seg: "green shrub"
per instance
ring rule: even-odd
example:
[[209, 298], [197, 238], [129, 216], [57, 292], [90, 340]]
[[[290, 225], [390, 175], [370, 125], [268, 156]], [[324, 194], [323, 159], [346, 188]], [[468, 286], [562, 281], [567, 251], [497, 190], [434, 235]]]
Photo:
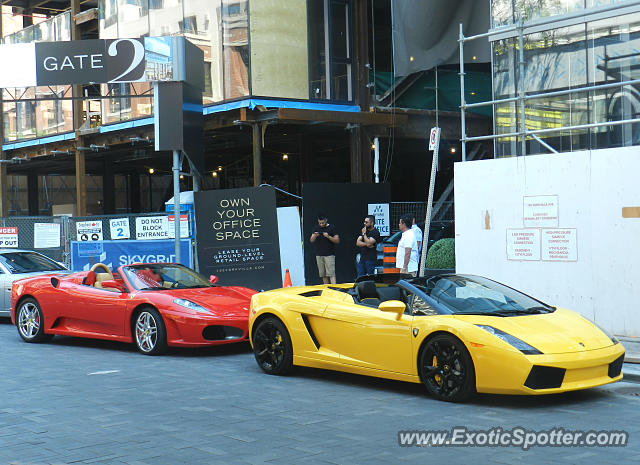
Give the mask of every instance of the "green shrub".
[[426, 259], [426, 268], [433, 269], [455, 269], [455, 240], [452, 238], [445, 238], [437, 241], [429, 248]]

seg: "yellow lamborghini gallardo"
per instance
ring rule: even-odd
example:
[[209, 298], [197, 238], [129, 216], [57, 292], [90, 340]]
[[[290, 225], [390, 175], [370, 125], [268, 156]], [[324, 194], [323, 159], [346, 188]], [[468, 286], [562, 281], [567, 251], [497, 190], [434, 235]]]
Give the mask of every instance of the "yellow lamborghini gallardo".
[[616, 339], [577, 313], [548, 305], [511, 288], [483, 277], [451, 274], [421, 278], [384, 274], [368, 277], [353, 284], [326, 285], [278, 289], [254, 295], [251, 300], [250, 321], [250, 339], [258, 365], [268, 374], [286, 374], [296, 365], [328, 369], [424, 384], [428, 392], [436, 398], [447, 401], [463, 401], [475, 393], [544, 394], [584, 389], [621, 380], [624, 348]]

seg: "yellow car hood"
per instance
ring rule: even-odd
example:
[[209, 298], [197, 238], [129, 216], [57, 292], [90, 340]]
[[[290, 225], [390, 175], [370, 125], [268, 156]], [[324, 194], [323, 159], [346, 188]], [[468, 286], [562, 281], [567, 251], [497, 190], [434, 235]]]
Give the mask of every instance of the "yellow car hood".
[[569, 310], [558, 308], [555, 312], [546, 314], [524, 315], [506, 317], [471, 315], [457, 315], [453, 317], [472, 324], [491, 326], [518, 338], [545, 354], [554, 354], [578, 352], [599, 349], [613, 345], [612, 340], [601, 330], [589, 321], [577, 313]]

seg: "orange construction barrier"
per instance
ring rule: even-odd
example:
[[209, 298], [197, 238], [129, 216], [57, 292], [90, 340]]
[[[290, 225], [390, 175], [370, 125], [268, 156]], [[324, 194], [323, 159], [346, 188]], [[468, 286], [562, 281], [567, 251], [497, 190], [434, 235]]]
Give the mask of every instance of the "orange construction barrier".
[[285, 274], [283, 287], [292, 287], [292, 283], [290, 275], [289, 269], [286, 269]]
[[397, 246], [383, 246], [383, 273], [399, 273], [400, 269], [396, 268], [396, 256]]

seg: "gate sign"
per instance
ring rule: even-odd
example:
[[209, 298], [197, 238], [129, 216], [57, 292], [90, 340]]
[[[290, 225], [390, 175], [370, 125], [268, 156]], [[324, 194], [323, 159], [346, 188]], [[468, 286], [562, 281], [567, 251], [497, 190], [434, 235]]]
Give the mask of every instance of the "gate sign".
[[130, 239], [130, 233], [129, 218], [120, 218], [118, 219], [110, 219], [110, 229], [111, 239], [113, 240]]
[[103, 241], [102, 220], [96, 220], [94, 221], [81, 221], [76, 223], [77, 239], [79, 241]]
[[193, 81], [194, 86], [203, 80], [201, 62], [197, 70], [191, 60], [192, 54], [197, 47], [189, 42], [183, 37], [167, 37], [99, 39], [57, 42], [37, 42], [0, 45], [0, 63], [20, 64], [15, 66], [0, 66], [0, 88], [79, 84], [173, 81]]
[[3, 66], [0, 72], [0, 87], [21, 86], [32, 86], [119, 82], [133, 82], [145, 80], [145, 48], [143, 39], [112, 39], [108, 40], [91, 40], [60, 42], [35, 42], [27, 44], [8, 44], [0, 46], [0, 62], [7, 63], [6, 59], [19, 55], [20, 66]]
[[380, 204], [368, 204], [368, 215], [374, 215], [376, 219], [375, 226], [379, 231], [381, 236], [385, 237], [390, 235], [390, 226], [389, 203], [384, 203]]
[[0, 248], [18, 248], [18, 227], [2, 227], [0, 230]]

